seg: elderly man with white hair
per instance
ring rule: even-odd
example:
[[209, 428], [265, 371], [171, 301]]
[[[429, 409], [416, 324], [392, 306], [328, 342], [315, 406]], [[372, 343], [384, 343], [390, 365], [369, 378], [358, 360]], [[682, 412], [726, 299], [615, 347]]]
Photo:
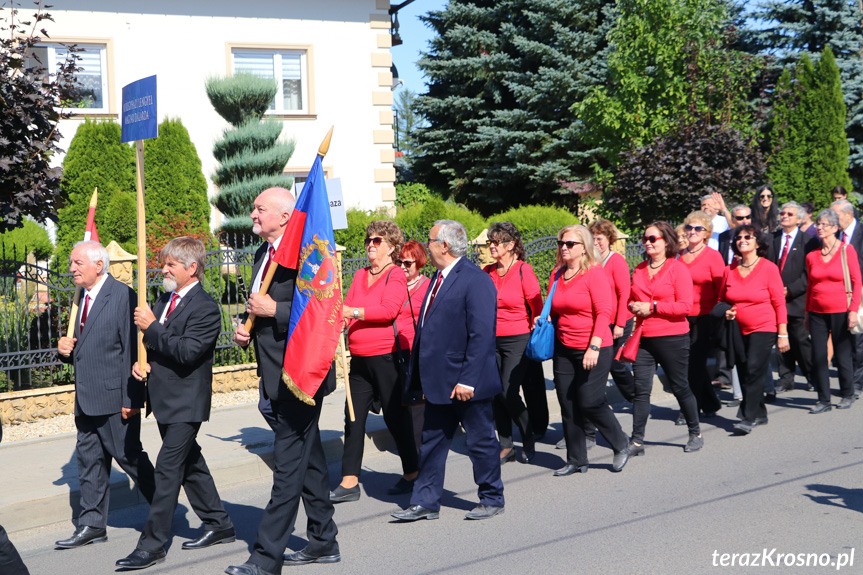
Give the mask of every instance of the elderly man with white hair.
[[[839, 200], [832, 203], [830, 207], [839, 216], [839, 230], [836, 235], [841, 241], [850, 245], [857, 251], [859, 264], [863, 267], [863, 228], [854, 216], [856, 208], [847, 200]], [[863, 335], [852, 335], [855, 343], [853, 363], [854, 367], [854, 376], [855, 398], [859, 398], [863, 385]]]

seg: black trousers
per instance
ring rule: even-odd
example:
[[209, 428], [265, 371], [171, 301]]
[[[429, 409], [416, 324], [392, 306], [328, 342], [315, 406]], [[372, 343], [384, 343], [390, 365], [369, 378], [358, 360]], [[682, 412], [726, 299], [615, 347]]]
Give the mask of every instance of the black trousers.
[[690, 435], [700, 435], [697, 403], [688, 383], [689, 351], [689, 333], [680, 335], [653, 337], [642, 337], [636, 360], [633, 366], [635, 382], [635, 395], [633, 403], [633, 426], [632, 441], [643, 444], [646, 423], [650, 413], [650, 396], [657, 365], [661, 365], [669, 381], [669, 385], [679, 404], [681, 412], [685, 417]]
[[743, 397], [738, 412], [738, 417], [744, 420], [752, 422], [759, 418], [766, 419], [767, 415], [765, 400], [765, 380], [768, 374], [770, 353], [776, 342], [777, 332], [755, 332], [743, 336], [744, 347], [746, 354], [746, 361], [737, 364], [739, 378]]
[[334, 508], [329, 498], [329, 482], [326, 459], [318, 425], [325, 391], [323, 384], [315, 397], [315, 405], [311, 406], [293, 398], [271, 402], [276, 419], [273, 482], [270, 499], [264, 511], [249, 561], [271, 573], [281, 573], [284, 553], [295, 525], [301, 497], [307, 518], [308, 547], [312, 554], [330, 555], [338, 553], [337, 526], [333, 520]]
[[848, 313], [836, 313], [826, 314], [814, 312], [809, 312], [809, 325], [812, 338], [812, 370], [813, 378], [811, 382], [816, 388], [818, 395], [818, 402], [830, 404], [831, 396], [829, 377], [829, 367], [827, 359], [827, 336], [832, 336], [834, 358], [837, 364], [841, 398], [854, 398], [854, 359], [856, 341], [857, 337], [848, 330]]
[[152, 504], [155, 487], [154, 468], [142, 446], [140, 439], [141, 414], [123, 420], [120, 413], [92, 417], [79, 412], [75, 417], [77, 432], [76, 453], [79, 477], [81, 511], [78, 518], [78, 525], [99, 528], [106, 528], [109, 506], [111, 459], [115, 461], [134, 482], [147, 501]]
[[688, 373], [689, 384], [697, 403], [698, 408], [705, 413], [714, 413], [721, 408], [721, 403], [714, 390], [707, 369], [707, 361], [711, 351], [710, 339], [716, 322], [708, 315], [701, 315], [688, 317], [690, 328], [690, 349]]
[[615, 453], [627, 448], [628, 441], [607, 400], [605, 388], [612, 359], [613, 348], [609, 346], [600, 349], [597, 365], [589, 370], [584, 369], [583, 364], [584, 350], [568, 348], [556, 340], [553, 361], [554, 379], [558, 400], [560, 404], [563, 428], [567, 449], [567, 463], [578, 466], [588, 465], [588, 461], [585, 434], [585, 427], [588, 422], [592, 423], [610, 443]]
[[[635, 387], [634, 377], [630, 368], [627, 364], [614, 359], [620, 348], [624, 346], [632, 333], [634, 322], [634, 318], [630, 318], [625, 325], [623, 335], [613, 341], [612, 356], [610, 375], [617, 386], [621, 394], [627, 401], [632, 402], [634, 397]], [[615, 325], [610, 326], [613, 333]]]
[[521, 398], [520, 390], [527, 376], [530, 360], [523, 354], [530, 338], [530, 333], [511, 336], [496, 336], [496, 351], [497, 363], [503, 386], [503, 392], [494, 397], [493, 406], [495, 425], [498, 433], [501, 449], [513, 448], [512, 429], [513, 421], [517, 425], [523, 442], [532, 442], [533, 432], [528, 410]]
[[788, 389], [793, 388], [797, 365], [799, 365], [803, 375], [811, 384], [812, 358], [812, 346], [809, 333], [805, 326], [804, 317], [789, 316], [787, 324], [790, 348], [787, 352], [778, 354], [778, 363], [779, 385]]
[[149, 516], [136, 547], [152, 553], [162, 551], [170, 536], [173, 516], [177, 506], [180, 488], [184, 489], [191, 506], [203, 523], [205, 530], [220, 530], [232, 527], [232, 523], [223, 505], [196, 438], [201, 422], [157, 424], [163, 441], [158, 457], [155, 470], [156, 488]]
[[546, 382], [542, 364], [528, 359], [528, 364], [526, 377], [523, 381], [523, 392], [529, 418], [536, 435], [544, 435], [548, 427], [550, 419], [546, 389]]
[[4, 527], [0, 526], [0, 574], [7, 575], [29, 575], [29, 571], [25, 565], [18, 552], [9, 539]]
[[352, 356], [349, 379], [351, 398], [355, 415], [355, 421], [350, 421], [347, 402], [345, 406], [345, 426], [344, 449], [342, 464], [342, 475], [359, 475], [361, 470], [365, 439], [366, 422], [373, 400], [377, 397], [380, 401], [384, 420], [395, 441], [402, 464], [403, 474], [409, 474], [418, 471], [418, 458], [410, 412], [402, 404], [403, 391], [400, 385], [396, 363], [392, 354], [366, 357]]

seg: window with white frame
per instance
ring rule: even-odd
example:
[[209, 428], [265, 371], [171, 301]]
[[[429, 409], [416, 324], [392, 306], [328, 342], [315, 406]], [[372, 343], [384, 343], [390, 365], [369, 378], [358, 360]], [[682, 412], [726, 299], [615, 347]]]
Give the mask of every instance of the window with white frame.
[[[64, 103], [65, 107], [75, 108], [85, 112], [109, 113], [108, 91], [107, 50], [105, 45], [91, 44], [77, 44], [76, 54], [78, 58], [75, 64], [79, 69], [75, 74], [77, 88], [71, 101]], [[30, 66], [36, 65], [35, 57], [51, 76], [57, 74], [59, 68], [68, 57], [70, 51], [65, 47], [58, 44], [38, 44], [32, 50], [25, 65]]]
[[234, 73], [250, 73], [260, 77], [276, 79], [277, 93], [268, 110], [273, 113], [298, 114], [308, 113], [308, 77], [306, 52], [301, 50], [239, 49], [234, 48], [232, 52], [232, 69]]

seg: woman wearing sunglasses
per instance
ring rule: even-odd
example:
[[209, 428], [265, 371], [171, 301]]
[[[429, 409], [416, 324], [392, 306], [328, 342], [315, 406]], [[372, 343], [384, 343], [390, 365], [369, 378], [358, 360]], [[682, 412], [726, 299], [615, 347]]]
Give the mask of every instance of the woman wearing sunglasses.
[[687, 266], [676, 259], [678, 252], [678, 244], [675, 230], [668, 222], [660, 221], [648, 225], [642, 238], [647, 260], [637, 265], [633, 273], [629, 307], [641, 323], [642, 335], [633, 369], [635, 384], [635, 395], [633, 403], [633, 431], [630, 449], [633, 456], [643, 455], [645, 427], [650, 413], [650, 396], [657, 365], [661, 365], [668, 378], [671, 389], [678, 402], [688, 428], [689, 438], [684, 448], [685, 452], [699, 451], [703, 446], [696, 401], [688, 382], [690, 336], [688, 317], [692, 310], [693, 284]]
[[[842, 399], [837, 407], [841, 409], [849, 408], [854, 401], [854, 373], [852, 361], [855, 343], [850, 328], [857, 324], [857, 313], [861, 299], [861, 273], [857, 253], [853, 246], [842, 242], [835, 236], [839, 229], [839, 219], [837, 213], [831, 209], [825, 209], [818, 214], [815, 225], [822, 245], [820, 250], [814, 250], [805, 257], [808, 277], [804, 323], [808, 326], [812, 340], [812, 382], [818, 394], [818, 401], [810, 412], [816, 414], [832, 410], [829, 376], [828, 336], [832, 338]], [[851, 302], [847, 298], [840, 250], [844, 249], [851, 287]]]
[[402, 401], [402, 392], [396, 360], [397, 346], [393, 325], [407, 297], [406, 276], [393, 262], [404, 241], [402, 232], [394, 222], [379, 220], [370, 222], [366, 230], [365, 244], [369, 265], [356, 273], [343, 303], [343, 317], [348, 330], [348, 343], [351, 353], [351, 366], [349, 378], [355, 420], [351, 423], [347, 404], [345, 408], [345, 432], [341, 483], [329, 494], [333, 503], [356, 501], [361, 497], [358, 479], [361, 468], [365, 436], [365, 422], [374, 400], [379, 400], [386, 425], [395, 440], [403, 470], [402, 479], [391, 489], [395, 493], [409, 492], [418, 472], [418, 457], [411, 424]]
[[[717, 301], [718, 294], [721, 287], [725, 268], [722, 256], [707, 244], [712, 234], [712, 217], [701, 211], [694, 211], [688, 215], [684, 222], [684, 232], [688, 241], [688, 246], [680, 252], [679, 259], [688, 268], [693, 284], [693, 305], [688, 317], [690, 341], [690, 349], [688, 373], [689, 385], [695, 397], [698, 407], [705, 417], [712, 417], [721, 408], [721, 404], [715, 392], [707, 370], [707, 360], [711, 350], [710, 337], [716, 327], [710, 314]], [[677, 420], [676, 425], [685, 425], [685, 419], [681, 413]]]
[[554, 472], [554, 476], [566, 476], [576, 473], [587, 473], [588, 467], [585, 422], [590, 421], [602, 434], [614, 450], [613, 471], [621, 471], [629, 458], [628, 440], [606, 399], [605, 388], [613, 356], [613, 340], [610, 327], [614, 310], [610, 288], [594, 245], [592, 235], [586, 227], [579, 225], [569, 225], [558, 231], [557, 265], [551, 275], [549, 289], [556, 284], [551, 305], [551, 317], [555, 325], [555, 343], [553, 359], [554, 382], [560, 407], [567, 453], [566, 465]]
[[754, 223], [735, 228], [732, 240], [732, 249], [739, 259], [726, 268], [719, 299], [732, 307], [724, 313], [727, 320], [737, 320], [743, 342], [744, 358], [735, 358], [743, 395], [738, 414], [741, 420], [733, 425], [735, 433], [745, 435], [750, 433], [754, 427], [767, 423], [764, 382], [768, 372], [770, 352], [775, 344], [781, 353], [788, 351], [787, 314], [783, 283], [778, 267], [765, 257], [768, 249], [767, 238]]
[[519, 393], [526, 380], [531, 360], [524, 355], [534, 319], [542, 310], [542, 298], [538, 280], [531, 266], [524, 261], [525, 253], [520, 233], [511, 222], [496, 222], [489, 227], [487, 244], [491, 255], [497, 262], [484, 267], [484, 271], [490, 275], [497, 291], [496, 355], [504, 390], [494, 400], [493, 405], [495, 421], [501, 447], [500, 459], [502, 464], [517, 459], [512, 437], [512, 422], [516, 424], [522, 439], [522, 463], [528, 463], [535, 457], [535, 445], [534, 434], [528, 411]]
[[770, 187], [766, 186], [762, 186], [756, 192], [750, 205], [752, 217], [752, 223], [756, 229], [765, 234], [770, 234], [777, 230], [779, 226], [778, 217], [778, 201], [775, 201], [774, 194]]

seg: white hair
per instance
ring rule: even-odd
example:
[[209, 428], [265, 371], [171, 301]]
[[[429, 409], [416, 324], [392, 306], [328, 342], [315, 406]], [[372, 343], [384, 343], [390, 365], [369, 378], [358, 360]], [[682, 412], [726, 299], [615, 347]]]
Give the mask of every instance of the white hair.
[[100, 261], [103, 263], [103, 268], [102, 273], [107, 272], [110, 265], [110, 258], [106, 249], [98, 242], [90, 240], [77, 242], [73, 246], [73, 250], [81, 246], [85, 247], [84, 253], [89, 261], [94, 264]]
[[437, 240], [448, 243], [450, 253], [457, 257], [463, 257], [467, 254], [468, 244], [466, 230], [462, 223], [452, 220], [439, 220], [434, 223], [434, 227], [439, 227]]

